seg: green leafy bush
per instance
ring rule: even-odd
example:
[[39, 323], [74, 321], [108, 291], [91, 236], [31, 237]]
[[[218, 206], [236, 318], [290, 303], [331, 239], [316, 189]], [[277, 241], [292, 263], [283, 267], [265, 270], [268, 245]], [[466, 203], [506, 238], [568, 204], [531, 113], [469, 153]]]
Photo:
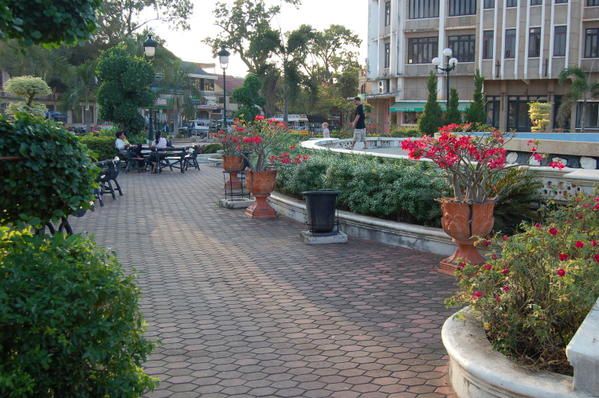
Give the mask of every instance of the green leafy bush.
[[459, 287], [457, 294], [449, 300], [449, 304], [469, 304], [481, 321], [495, 349], [512, 357], [521, 362], [538, 368], [567, 373], [571, 371], [565, 352], [565, 348], [599, 296], [599, 196], [594, 198], [579, 196], [569, 204], [550, 213], [546, 224], [525, 225], [523, 232], [510, 237], [497, 237], [490, 242], [484, 241], [492, 253], [488, 263], [480, 266], [467, 265], [457, 272]]
[[[361, 214], [423, 225], [440, 226], [441, 211], [436, 199], [449, 195], [449, 187], [442, 171], [429, 162], [417, 162], [356, 155], [316, 152], [305, 162], [298, 165], [290, 165], [280, 166], [277, 181], [277, 188], [280, 192], [300, 198], [303, 191], [318, 189], [336, 189], [340, 191], [338, 201], [340, 208]], [[492, 181], [498, 201], [496, 208], [496, 229], [509, 233], [524, 220], [532, 219], [535, 213], [531, 205], [539, 200], [539, 182], [524, 170], [512, 169], [501, 173]]]
[[217, 153], [218, 151], [223, 149], [221, 144], [217, 143], [212, 143], [202, 147], [202, 153], [208, 154]]
[[23, 222], [38, 226], [90, 207], [94, 198], [93, 193], [97, 169], [91, 161], [85, 146], [79, 142], [77, 137], [55, 123], [25, 114], [18, 114], [13, 124], [0, 116], [0, 157], [15, 157], [19, 160], [0, 161], [0, 224]]
[[102, 160], [111, 159], [115, 157], [118, 153], [115, 146], [115, 136], [114, 134], [111, 136], [104, 136], [84, 135], [79, 137], [80, 142], [84, 144], [89, 150], [92, 157], [96, 160]]
[[388, 134], [392, 137], [399, 138], [418, 137], [422, 135], [418, 128], [414, 127], [403, 127], [396, 130], [392, 131]]
[[0, 227], [0, 348], [0, 396], [9, 398], [48, 397], [138, 397], [156, 385], [155, 381], [143, 371], [142, 365], [153, 346], [143, 338], [144, 320], [138, 307], [140, 294], [131, 277], [125, 275], [115, 256], [100, 248], [89, 239], [78, 235], [34, 236], [26, 232], [12, 231], [5, 227]]

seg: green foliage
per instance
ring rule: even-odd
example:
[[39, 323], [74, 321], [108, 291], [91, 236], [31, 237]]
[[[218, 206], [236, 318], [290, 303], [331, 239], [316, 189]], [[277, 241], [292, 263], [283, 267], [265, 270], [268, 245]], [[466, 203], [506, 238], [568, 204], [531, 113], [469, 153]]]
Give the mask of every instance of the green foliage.
[[114, 122], [127, 132], [136, 133], [143, 129], [145, 123], [143, 117], [139, 114], [138, 109], [149, 107], [152, 103], [154, 96], [150, 89], [154, 76], [153, 68], [149, 62], [140, 57], [131, 56], [123, 46], [110, 49], [103, 53], [98, 62], [97, 73], [101, 83], [97, 96], [101, 112], [101, 118]]
[[15, 114], [21, 112], [29, 113], [40, 116], [44, 116], [46, 111], [45, 105], [41, 104], [34, 104], [33, 100], [37, 97], [50, 95], [52, 92], [47, 83], [42, 78], [31, 76], [17, 76], [9, 79], [4, 85], [4, 90], [8, 93], [15, 96], [24, 98], [24, 102], [10, 104], [9, 109], [9, 113], [14, 115]]
[[599, 219], [593, 198], [580, 196], [567, 205], [552, 212], [545, 225], [526, 225], [522, 233], [506, 238], [497, 237], [489, 248], [492, 254], [487, 265], [481, 266], [466, 265], [462, 271], [458, 270], [459, 286], [458, 293], [447, 303], [460, 305], [469, 304], [480, 319], [495, 349], [527, 365], [569, 374], [571, 369], [566, 356], [565, 348], [599, 296], [599, 260], [596, 243], [599, 239]]
[[33, 236], [26, 232], [12, 231], [5, 227], [0, 227], [0, 342], [0, 396], [9, 398], [62, 397], [68, 398], [91, 397], [139, 397], [156, 385], [156, 381], [144, 373], [142, 365], [153, 347], [143, 336], [145, 325], [139, 306], [140, 293], [131, 276], [126, 276], [114, 255], [99, 247], [91, 240], [83, 236], [58, 234], [53, 237], [42, 235]]
[[101, 4], [101, 0], [74, 0], [66, 1], [44, 0], [5, 0], [0, 3], [0, 39], [12, 38], [21, 40], [26, 44], [38, 44], [47, 43], [56, 45], [63, 42], [72, 43], [89, 38], [96, 28], [96, 10]]
[[450, 91], [449, 105], [445, 115], [445, 124], [450, 124], [454, 123], [458, 124], [462, 122], [461, 112], [459, 110], [459, 98], [457, 90], [453, 87]]
[[221, 150], [222, 150], [222, 145], [218, 143], [212, 143], [202, 147], [202, 153], [209, 154], [216, 153]]
[[95, 185], [96, 168], [92, 163], [88, 155], [86, 147], [81, 144], [76, 136], [54, 123], [25, 114], [19, 114], [12, 124], [0, 116], [0, 156], [19, 157], [17, 161], [0, 161], [0, 220], [1, 224], [24, 222], [34, 225], [42, 225], [51, 220], [55, 220], [83, 209], [89, 209], [94, 198], [92, 192]]
[[531, 221], [538, 217], [533, 205], [541, 203], [542, 200], [540, 190], [543, 187], [542, 182], [526, 169], [522, 168], [509, 168], [497, 173], [492, 174], [492, 180], [487, 182], [489, 191], [491, 195], [497, 198], [496, 207], [494, 212], [495, 222], [494, 230], [496, 231], [510, 234], [514, 232], [523, 221]]
[[259, 114], [261, 109], [265, 104], [265, 100], [260, 95], [260, 89], [262, 84], [259, 78], [254, 74], [248, 74], [245, 79], [243, 85], [234, 91], [232, 95], [233, 100], [240, 105], [237, 116], [247, 120], [254, 120], [255, 116]]
[[418, 128], [408, 127], [402, 127], [398, 129], [391, 131], [389, 135], [396, 138], [401, 138], [418, 137], [422, 135]]
[[[590, 80], [590, 75], [582, 69], [578, 67], [569, 67], [561, 71], [559, 77], [559, 84], [563, 85], [570, 80], [570, 86], [566, 95], [565, 95], [558, 111], [558, 123], [563, 126], [570, 116], [571, 110], [578, 102], [582, 100], [585, 109], [589, 98], [592, 99], [599, 97], [599, 82], [594, 82]], [[580, 118], [581, 132], [585, 131], [586, 124], [585, 120], [586, 112], [581, 112]]]
[[443, 125], [443, 117], [441, 108], [437, 101], [437, 75], [431, 71], [427, 82], [428, 96], [423, 113], [418, 122], [418, 126], [421, 132], [431, 135], [437, 132], [439, 128]]
[[79, 137], [79, 141], [87, 147], [91, 156], [98, 161], [102, 160], [111, 159], [117, 155], [117, 151], [115, 145], [115, 135], [109, 136], [96, 136], [88, 134]]
[[479, 123], [483, 124], [486, 123], [486, 119], [485, 104], [483, 88], [484, 86], [484, 78], [481, 74], [477, 68], [474, 78], [474, 90], [473, 101], [470, 106], [466, 112], [465, 118], [467, 122], [474, 123]]

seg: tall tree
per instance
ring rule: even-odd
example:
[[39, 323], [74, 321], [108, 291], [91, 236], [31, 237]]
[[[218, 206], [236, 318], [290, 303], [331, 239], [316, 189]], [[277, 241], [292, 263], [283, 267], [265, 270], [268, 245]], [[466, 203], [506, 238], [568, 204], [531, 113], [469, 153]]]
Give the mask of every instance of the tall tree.
[[445, 116], [445, 124], [455, 123], [459, 123], [458, 124], [462, 122], [461, 118], [461, 114], [459, 110], [459, 98], [457, 90], [453, 87], [450, 92], [449, 104]]
[[585, 132], [585, 112], [588, 100], [599, 97], [599, 82], [592, 82], [590, 79], [590, 74], [585, 73], [580, 67], [571, 67], [563, 70], [559, 76], [559, 81], [560, 85], [565, 84], [568, 80], [572, 81], [564, 100], [560, 106], [558, 113], [558, 120], [563, 124], [566, 119], [570, 116], [572, 107], [576, 105], [581, 100], [583, 104], [583, 110], [580, 115], [581, 131]]
[[432, 70], [429, 75], [427, 83], [428, 95], [427, 101], [425, 105], [424, 111], [419, 120], [418, 123], [419, 128], [422, 133], [431, 134], [431, 135], [437, 132], [439, 128], [443, 125], [443, 117], [441, 108], [437, 101], [437, 85], [438, 79], [436, 75]]
[[117, 124], [128, 132], [135, 133], [140, 132], [143, 128], [145, 123], [143, 117], [139, 114], [138, 109], [150, 106], [154, 97], [150, 87], [154, 78], [154, 72], [150, 63], [139, 57], [131, 56], [122, 45], [108, 50], [100, 57], [96, 71], [101, 84], [98, 90], [98, 102], [101, 108], [101, 117]]
[[27, 44], [50, 44], [57, 45], [64, 42], [72, 43], [89, 38], [96, 28], [96, 11], [101, 4], [101, 0], [75, 0], [65, 1], [43, 0], [2, 0], [0, 4], [0, 38], [12, 38], [21, 40]]
[[466, 121], [472, 123], [478, 123], [482, 124], [486, 123], [485, 103], [483, 90], [484, 86], [484, 78], [481, 74], [478, 68], [475, 73], [474, 80], [474, 88], [473, 101], [469, 107], [466, 112]]
[[245, 79], [243, 86], [233, 91], [232, 98], [241, 106], [236, 116], [240, 117], [246, 120], [254, 120], [255, 116], [259, 114], [262, 108], [265, 104], [264, 98], [260, 96], [260, 91], [262, 84], [259, 78], [254, 74], [248, 74]]

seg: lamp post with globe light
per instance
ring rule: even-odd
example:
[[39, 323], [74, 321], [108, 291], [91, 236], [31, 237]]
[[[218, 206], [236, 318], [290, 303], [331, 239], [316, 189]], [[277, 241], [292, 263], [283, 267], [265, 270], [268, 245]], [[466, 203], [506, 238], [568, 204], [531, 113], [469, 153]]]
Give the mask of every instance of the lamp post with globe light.
[[[158, 44], [154, 39], [153, 41], [152, 35], [148, 35], [148, 37], [143, 44], [144, 48], [144, 54], [150, 61], [153, 60], [156, 53], [156, 49]], [[149, 115], [148, 138], [148, 144], [154, 139], [153, 124], [154, 124], [153, 119], [153, 108], [154, 107], [150, 106], [149, 111]]]
[[[453, 55], [451, 48], [445, 48], [442, 53], [443, 55], [442, 59], [438, 57], [433, 58], [432, 63], [435, 67], [436, 70], [441, 71], [446, 73], [446, 101], [447, 109], [449, 109], [450, 91], [450, 72], [454, 70], [457, 66], [458, 62], [457, 58], [451, 56]], [[442, 64], [448, 59], [445, 65]]]
[[220, 65], [222, 69], [223, 73], [223, 92], [224, 96], [223, 105], [223, 131], [228, 132], [227, 119], [227, 102], [226, 79], [226, 70], [228, 66], [230, 53], [223, 47], [222, 47], [218, 54]]

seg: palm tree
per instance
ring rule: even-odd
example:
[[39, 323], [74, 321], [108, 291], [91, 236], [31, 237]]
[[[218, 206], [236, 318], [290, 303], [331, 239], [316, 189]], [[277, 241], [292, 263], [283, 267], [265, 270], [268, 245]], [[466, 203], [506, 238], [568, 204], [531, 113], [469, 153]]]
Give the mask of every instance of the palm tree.
[[571, 80], [571, 85], [569, 91], [565, 96], [565, 99], [560, 106], [558, 113], [558, 119], [562, 125], [571, 112], [571, 108], [580, 101], [582, 100], [583, 105], [580, 119], [581, 123], [581, 131], [584, 132], [585, 126], [585, 111], [588, 100], [599, 97], [599, 82], [590, 82], [590, 74], [585, 73], [580, 67], [569, 67], [561, 71], [559, 78], [560, 85], [564, 84], [567, 80]]

